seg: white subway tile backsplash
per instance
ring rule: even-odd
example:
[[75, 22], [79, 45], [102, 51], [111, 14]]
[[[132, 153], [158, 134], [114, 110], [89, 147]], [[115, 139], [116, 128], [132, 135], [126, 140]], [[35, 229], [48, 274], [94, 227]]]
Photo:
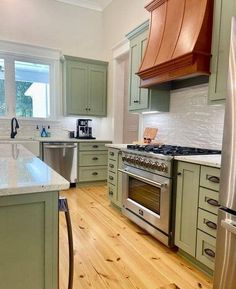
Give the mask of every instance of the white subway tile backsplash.
[[170, 113], [161, 113], [149, 115], [143, 115], [141, 127], [157, 127], [159, 130], [157, 139], [165, 143], [176, 145], [221, 149], [223, 133], [224, 113], [225, 108], [224, 104], [218, 105], [208, 105], [208, 84], [202, 85], [171, 91]]

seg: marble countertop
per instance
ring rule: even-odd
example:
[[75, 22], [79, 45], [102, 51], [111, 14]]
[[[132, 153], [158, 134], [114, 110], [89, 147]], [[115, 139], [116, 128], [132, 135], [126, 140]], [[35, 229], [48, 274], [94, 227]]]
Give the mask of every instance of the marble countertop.
[[127, 148], [127, 144], [114, 144], [110, 143], [112, 144], [106, 144], [106, 147], [110, 148], [121, 149], [126, 149]]
[[18, 143], [38, 141], [39, 142], [77, 142], [75, 143], [84, 142], [111, 142], [110, 140], [98, 139], [80, 139], [64, 137], [41, 137], [23, 138], [19, 138], [16, 136], [17, 137], [13, 139], [5, 137], [0, 137], [0, 143]]
[[221, 167], [221, 155], [197, 155], [193, 156], [177, 156], [173, 158], [176, 160], [178, 160], [193, 163], [209, 166], [219, 168]]
[[65, 190], [69, 188], [69, 182], [53, 170], [21, 145], [12, 143], [13, 144], [0, 144], [0, 196], [13, 195], [42, 192], [53, 191]]

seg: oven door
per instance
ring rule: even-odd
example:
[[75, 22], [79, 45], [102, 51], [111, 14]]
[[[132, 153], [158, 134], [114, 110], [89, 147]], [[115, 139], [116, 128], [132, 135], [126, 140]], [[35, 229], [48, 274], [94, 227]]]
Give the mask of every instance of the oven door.
[[167, 178], [154, 174], [137, 169], [128, 167], [128, 168], [118, 170], [123, 173], [122, 179], [123, 191], [123, 207], [159, 230], [163, 232], [168, 235], [170, 230], [169, 231], [170, 215], [170, 208], [171, 200], [170, 196], [171, 192], [171, 180]]

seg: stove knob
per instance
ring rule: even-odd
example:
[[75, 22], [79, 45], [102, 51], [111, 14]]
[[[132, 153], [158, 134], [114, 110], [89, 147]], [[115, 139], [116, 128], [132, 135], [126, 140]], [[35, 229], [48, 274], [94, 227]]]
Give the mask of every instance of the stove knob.
[[125, 156], [123, 156], [122, 159], [123, 163], [125, 161], [127, 161], [127, 157]]
[[140, 163], [140, 161], [139, 157], [135, 157], [134, 160], [134, 164], [139, 165]]
[[164, 172], [168, 172], [168, 168], [166, 164], [162, 163], [161, 166], [161, 171]]
[[156, 167], [156, 163], [152, 161], [151, 160], [149, 165], [151, 169], [155, 169]]
[[148, 160], [144, 160], [143, 165], [146, 169], [147, 168], [149, 167], [149, 161]]

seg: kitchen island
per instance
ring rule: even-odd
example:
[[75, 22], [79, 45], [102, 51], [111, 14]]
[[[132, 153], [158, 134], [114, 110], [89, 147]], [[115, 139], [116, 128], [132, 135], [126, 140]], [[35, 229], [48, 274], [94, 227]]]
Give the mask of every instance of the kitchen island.
[[8, 289], [45, 289], [58, 289], [58, 198], [60, 190], [64, 190], [69, 188], [69, 183], [40, 160], [22, 146], [18, 144], [0, 144], [0, 261], [0, 270], [1, 288]]

